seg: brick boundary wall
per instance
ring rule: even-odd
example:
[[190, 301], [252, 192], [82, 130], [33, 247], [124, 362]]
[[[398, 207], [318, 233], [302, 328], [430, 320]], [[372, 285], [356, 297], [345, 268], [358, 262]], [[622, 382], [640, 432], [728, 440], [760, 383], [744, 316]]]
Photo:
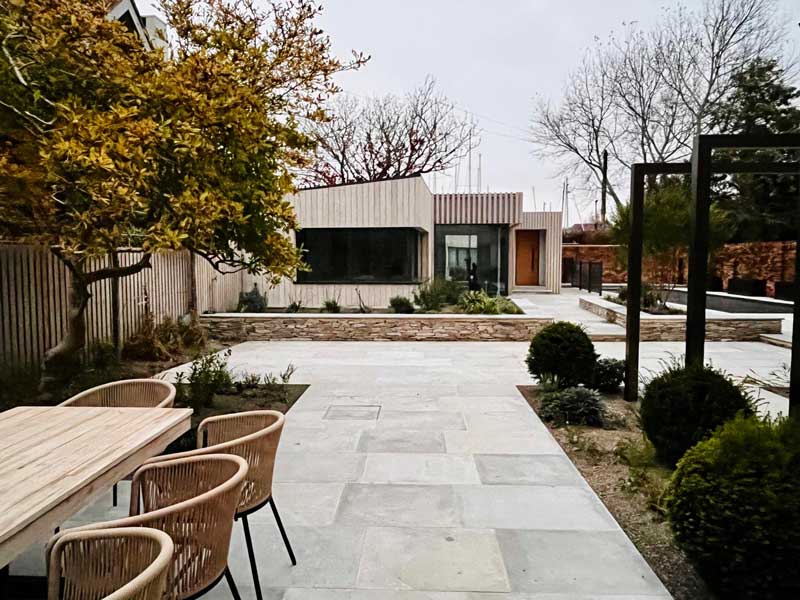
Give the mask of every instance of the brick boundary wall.
[[[733, 276], [767, 280], [767, 296], [775, 297], [775, 281], [793, 281], [795, 276], [794, 267], [796, 248], [796, 241], [772, 241], [725, 244], [715, 252], [711, 272], [720, 276], [723, 281], [723, 288], [727, 289], [728, 282]], [[602, 262], [604, 270], [603, 279], [605, 283], [627, 283], [626, 266], [618, 264], [618, 246], [612, 245], [584, 244], [571, 244], [565, 243], [562, 248], [562, 258], [571, 258], [577, 261]], [[688, 258], [684, 257], [683, 265], [688, 269]], [[685, 272], [682, 280], [686, 280], [687, 273]], [[646, 264], [642, 266], [646, 273], [647, 269]]]
[[211, 338], [224, 342], [285, 340], [326, 341], [528, 341], [546, 325], [553, 322], [552, 318], [515, 315], [351, 315], [273, 314], [234, 314], [201, 314], [200, 321]]
[[[706, 341], [755, 341], [763, 334], [781, 333], [781, 318], [766, 316], [762, 317], [740, 317], [706, 318]], [[640, 318], [640, 341], [685, 341], [685, 316], [677, 315], [652, 315], [642, 312]], [[606, 321], [626, 327], [626, 316], [625, 307], [600, 299], [580, 297], [579, 302], [580, 307], [606, 319]]]

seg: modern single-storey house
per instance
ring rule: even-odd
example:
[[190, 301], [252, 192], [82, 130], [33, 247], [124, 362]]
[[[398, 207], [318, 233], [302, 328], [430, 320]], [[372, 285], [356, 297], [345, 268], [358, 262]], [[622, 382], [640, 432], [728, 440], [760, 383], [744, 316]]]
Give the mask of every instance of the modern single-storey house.
[[475, 264], [481, 287], [491, 294], [508, 294], [521, 286], [559, 294], [561, 282], [561, 212], [522, 212], [522, 193], [433, 194], [421, 175], [386, 180], [303, 189], [291, 197], [301, 228], [294, 241], [305, 250], [305, 260], [310, 269], [267, 290], [269, 306], [285, 306], [295, 300], [308, 307], [320, 307], [326, 299], [335, 299], [343, 306], [356, 306], [361, 301], [369, 307], [386, 307], [391, 297], [398, 295], [410, 297], [419, 284], [436, 277], [466, 281], [471, 265]]

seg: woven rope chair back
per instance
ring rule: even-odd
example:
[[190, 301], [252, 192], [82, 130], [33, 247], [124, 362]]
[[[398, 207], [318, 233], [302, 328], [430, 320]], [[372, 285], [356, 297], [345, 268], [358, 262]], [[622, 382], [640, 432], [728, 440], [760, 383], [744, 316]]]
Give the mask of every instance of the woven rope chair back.
[[198, 449], [185, 454], [210, 453], [226, 453], [238, 455], [247, 461], [249, 468], [237, 513], [243, 513], [261, 505], [271, 497], [276, 455], [285, 420], [284, 415], [278, 411], [265, 410], [238, 413], [207, 418], [198, 426]]
[[159, 600], [163, 597], [174, 548], [173, 542], [166, 533], [154, 529], [138, 527], [134, 528], [105, 529], [68, 533], [56, 536], [47, 547], [48, 573], [48, 600]]
[[207, 588], [223, 575], [226, 566], [233, 522], [248, 468], [246, 461], [240, 457], [228, 454], [212, 454], [147, 463], [134, 474], [131, 490], [131, 515], [138, 515], [140, 497], [142, 512], [139, 516], [143, 525], [167, 531], [175, 545], [175, 557], [168, 577], [166, 598], [181, 599], [189, 597]]
[[175, 386], [169, 382], [157, 379], [130, 379], [103, 384], [80, 393], [63, 402], [60, 406], [95, 407], [120, 408], [127, 407], [150, 408], [172, 408], [176, 392]]

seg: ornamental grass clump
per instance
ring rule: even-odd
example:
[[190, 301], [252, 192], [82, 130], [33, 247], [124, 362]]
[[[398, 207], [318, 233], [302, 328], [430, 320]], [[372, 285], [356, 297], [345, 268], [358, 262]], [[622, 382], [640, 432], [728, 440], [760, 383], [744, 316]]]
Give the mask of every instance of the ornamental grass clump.
[[800, 425], [795, 418], [774, 422], [762, 421], [754, 417], [739, 416], [690, 449], [679, 462], [666, 494], [667, 515], [678, 543], [694, 563], [705, 580], [717, 593], [719, 598], [771, 600], [800, 598], [800, 439]]

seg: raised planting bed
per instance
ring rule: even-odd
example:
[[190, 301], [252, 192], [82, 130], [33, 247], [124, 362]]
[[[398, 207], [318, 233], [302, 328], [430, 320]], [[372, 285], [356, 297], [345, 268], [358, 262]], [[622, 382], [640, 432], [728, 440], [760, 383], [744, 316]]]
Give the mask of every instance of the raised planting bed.
[[[781, 332], [782, 317], [776, 316], [715, 315], [706, 319], [706, 340], [711, 341], [758, 341], [761, 334], [773, 334]], [[640, 340], [645, 341], [681, 341], [685, 340], [686, 319], [685, 315], [653, 315], [642, 312], [640, 316]], [[626, 307], [604, 299], [591, 297], [580, 297], [579, 302], [580, 307], [604, 318], [611, 323], [615, 323], [624, 327], [626, 323]]]
[[409, 314], [315, 314], [301, 313], [285, 314], [263, 313], [217, 313], [200, 316], [200, 321], [210, 338], [227, 343], [249, 341], [290, 340], [335, 341], [528, 341], [542, 328], [552, 322], [553, 318], [524, 315]]

